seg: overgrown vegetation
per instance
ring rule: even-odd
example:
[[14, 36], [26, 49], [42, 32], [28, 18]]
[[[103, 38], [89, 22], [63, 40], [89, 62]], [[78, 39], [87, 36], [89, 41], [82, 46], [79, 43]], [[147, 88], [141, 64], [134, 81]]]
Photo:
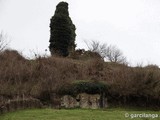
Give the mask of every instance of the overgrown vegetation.
[[56, 6], [56, 10], [54, 15], [51, 19], [50, 28], [50, 34], [51, 32], [50, 39], [50, 43], [49, 47], [52, 55], [57, 55], [66, 57], [67, 56], [72, 52], [74, 51], [76, 46], [75, 43], [75, 36], [76, 38], [75, 30], [76, 30], [75, 26], [72, 22], [71, 18], [69, 16], [68, 7], [68, 3], [66, 2], [61, 2]]
[[72, 83], [62, 86], [58, 92], [59, 94], [66, 95], [66, 94], [69, 95], [76, 96], [81, 93], [96, 94], [105, 94], [106, 91], [107, 93], [107, 85], [105, 83], [98, 81], [91, 81], [83, 80], [85, 81], [80, 80], [79, 82], [79, 80], [77, 81], [73, 83]]
[[[85, 81], [77, 84], [76, 88], [81, 91], [81, 88], [83, 85], [88, 89], [88, 87], [97, 86], [95, 88], [99, 88], [98, 84], [94, 84], [95, 82], [100, 83], [104, 83], [108, 86], [107, 89], [103, 89], [103, 91], [107, 92], [108, 103], [111, 105], [127, 105], [147, 107], [153, 107], [158, 109], [160, 106], [160, 69], [156, 66], [151, 65], [144, 67], [129, 67], [125, 65], [121, 64], [106, 62], [100, 59], [92, 58], [85, 60], [78, 60], [69, 58], [51, 57], [46, 58], [42, 57], [38, 57], [37, 59], [33, 60], [28, 60], [21, 56], [17, 51], [9, 50], [4, 50], [0, 55], [0, 96], [2, 96], [6, 99], [12, 99], [18, 96], [31, 96], [39, 99], [43, 101], [49, 101], [51, 97], [51, 93], [57, 93], [62, 87], [71, 83], [77, 83], [77, 81], [81, 80]], [[84, 85], [88, 80], [92, 82], [91, 86], [88, 83]]]
[[[12, 99], [26, 98], [30, 97], [37, 98], [44, 103], [50, 104], [51, 102], [52, 94], [64, 94], [62, 93], [73, 95], [73, 96], [84, 92], [91, 94], [99, 93], [101, 94], [105, 93], [108, 100], [109, 105], [118, 106], [124, 105], [128, 106], [154, 107], [152, 108], [156, 109], [160, 109], [160, 71], [159, 67], [153, 65], [149, 65], [145, 67], [131, 67], [127, 66], [126, 59], [118, 48], [114, 46], [107, 46], [98, 42], [92, 41], [91, 45], [90, 50], [86, 51], [81, 49], [75, 51], [75, 36], [76, 38], [75, 30], [75, 26], [72, 22], [68, 12], [68, 3], [64, 2], [60, 2], [57, 6], [55, 13], [51, 20], [50, 29], [51, 27], [50, 46], [49, 46], [52, 56], [50, 57], [42, 57], [40, 56], [33, 60], [29, 60], [24, 58], [21, 54], [14, 50], [5, 50], [7, 44], [5, 42], [2, 34], [0, 34], [0, 108], [4, 101]], [[104, 58], [108, 60], [109, 62], [105, 62]], [[56, 57], [57, 54], [60, 57]]]

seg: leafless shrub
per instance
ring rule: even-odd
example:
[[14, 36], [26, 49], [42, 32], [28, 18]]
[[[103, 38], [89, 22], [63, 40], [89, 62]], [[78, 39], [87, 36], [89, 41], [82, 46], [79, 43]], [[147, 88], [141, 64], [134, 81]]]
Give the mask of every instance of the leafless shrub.
[[109, 60], [110, 62], [121, 63], [126, 63], [126, 57], [124, 57], [122, 51], [115, 46], [109, 45], [111, 46], [108, 46], [106, 51], [105, 54], [105, 58]]
[[6, 34], [5, 36], [2, 31], [0, 34], [0, 52], [4, 51], [7, 47], [9, 43], [7, 40]]
[[100, 55], [101, 55], [102, 58], [105, 58], [105, 54], [107, 50], [107, 44], [102, 44], [98, 41], [96, 41], [92, 40], [89, 44], [86, 40], [85, 42], [87, 46], [90, 51], [98, 53]]
[[108, 46], [107, 44], [102, 44], [98, 41], [92, 41], [89, 43], [88, 44], [85, 40], [85, 42], [87, 46], [90, 51], [98, 53], [102, 58], [110, 62], [118, 63], [123, 64], [127, 64], [126, 56], [125, 58], [122, 52], [118, 47], [111, 45]]

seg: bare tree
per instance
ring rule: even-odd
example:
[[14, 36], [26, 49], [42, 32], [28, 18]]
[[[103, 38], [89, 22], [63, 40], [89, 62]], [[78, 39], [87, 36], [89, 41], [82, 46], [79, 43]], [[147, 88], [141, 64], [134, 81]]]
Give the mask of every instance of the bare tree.
[[9, 43], [7, 40], [6, 35], [2, 34], [4, 33], [2, 31], [0, 34], [0, 52], [1, 52], [6, 49]]
[[85, 42], [89, 50], [93, 52], [96, 52], [104, 59], [111, 62], [120, 63], [126, 64], [127, 63], [126, 59], [120, 49], [119, 49], [115, 46], [111, 45], [107, 46], [107, 44], [102, 44], [98, 41], [93, 41], [93, 40], [89, 43], [88, 44], [85, 40]]
[[97, 41], [92, 40], [92, 41], [88, 43], [87, 41], [84, 41], [90, 51], [98, 53], [104, 60], [105, 57], [105, 53], [107, 50], [107, 44], [101, 44], [99, 43], [101, 42]]
[[105, 54], [105, 58], [111, 62], [120, 63], [126, 63], [126, 57], [124, 57], [124, 56], [120, 49], [119, 49], [115, 46], [110, 45], [110, 46], [107, 47], [107, 50]]

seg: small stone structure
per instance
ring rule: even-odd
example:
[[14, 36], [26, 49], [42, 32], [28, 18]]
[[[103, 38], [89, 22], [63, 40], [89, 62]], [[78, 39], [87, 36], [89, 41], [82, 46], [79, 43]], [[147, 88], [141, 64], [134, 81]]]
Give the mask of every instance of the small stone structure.
[[107, 107], [107, 100], [104, 95], [96, 94], [90, 94], [83, 93], [79, 94], [75, 97], [73, 97], [69, 95], [65, 95], [62, 97], [61, 98], [61, 107], [64, 108], [90, 108], [92, 109], [105, 108]]

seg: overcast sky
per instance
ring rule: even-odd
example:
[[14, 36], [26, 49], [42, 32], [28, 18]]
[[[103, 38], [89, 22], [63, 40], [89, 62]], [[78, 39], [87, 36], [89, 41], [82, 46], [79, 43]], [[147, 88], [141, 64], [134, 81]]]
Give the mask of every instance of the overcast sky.
[[[95, 40], [105, 43], [115, 45], [122, 50], [124, 54], [132, 66], [138, 63], [151, 64], [156, 64], [160, 66], [160, 7], [160, 0], [66, 0], [69, 4], [69, 8], [70, 16], [77, 29], [76, 32], [77, 36], [76, 38], [77, 48], [86, 48], [84, 41]], [[0, 30], [7, 34], [9, 39], [11, 40], [10, 47], [11, 48], [18, 50], [26, 56], [32, 56], [33, 52], [41, 54], [45, 54], [45, 49], [48, 49], [49, 43], [50, 31], [49, 29], [50, 19], [54, 14], [55, 9], [56, 5], [61, 1], [59, 0], [0, 0]]]

